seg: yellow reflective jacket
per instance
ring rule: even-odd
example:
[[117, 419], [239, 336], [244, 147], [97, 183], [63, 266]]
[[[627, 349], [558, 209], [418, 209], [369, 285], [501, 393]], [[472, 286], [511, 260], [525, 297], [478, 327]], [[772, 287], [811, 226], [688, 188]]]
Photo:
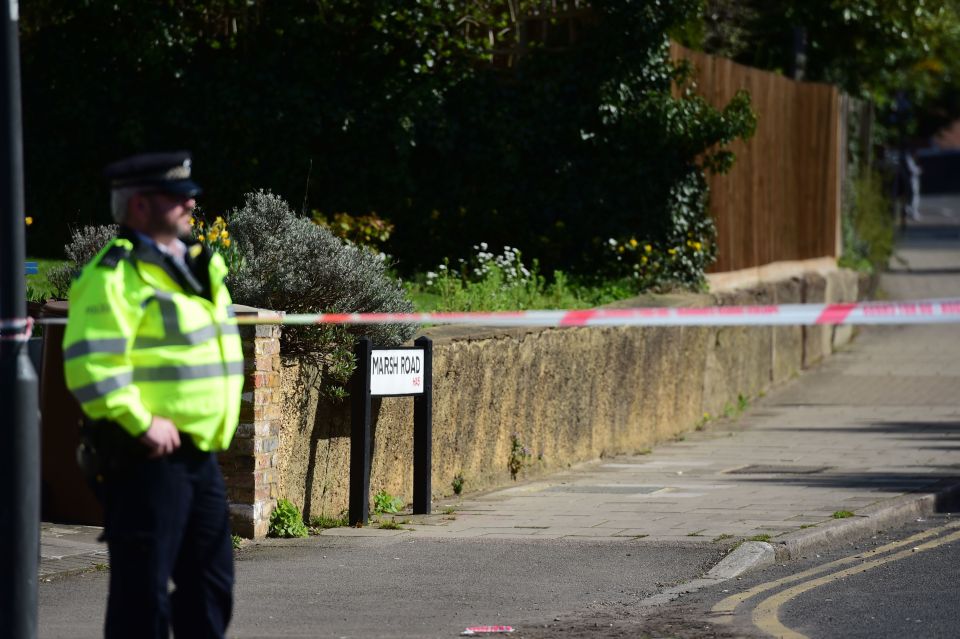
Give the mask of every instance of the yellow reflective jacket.
[[236, 430], [243, 379], [243, 360], [241, 343], [224, 279], [228, 271], [221, 257], [198, 244], [188, 245], [189, 270], [179, 268], [153, 245], [126, 229], [92, 260], [71, 287], [68, 322], [63, 343], [66, 384], [91, 419], [115, 421], [135, 438], [146, 432], [154, 415], [168, 418], [203, 451], [226, 450]]

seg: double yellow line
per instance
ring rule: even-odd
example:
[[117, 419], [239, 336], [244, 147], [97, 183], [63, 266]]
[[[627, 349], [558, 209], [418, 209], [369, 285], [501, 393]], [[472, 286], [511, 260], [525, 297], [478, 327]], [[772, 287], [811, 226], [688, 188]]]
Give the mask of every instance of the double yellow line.
[[[736, 608], [748, 600], [769, 591], [800, 582], [760, 601], [753, 609], [751, 620], [757, 628], [773, 636], [785, 639], [807, 639], [804, 635], [785, 626], [779, 621], [778, 611], [787, 602], [812, 589], [910, 556], [931, 549], [960, 540], [960, 520], [940, 527], [921, 532], [905, 539], [888, 544], [854, 556], [847, 557], [774, 581], [765, 583], [723, 599], [712, 608], [715, 623], [731, 623]], [[908, 546], [906, 550], [897, 550]]]

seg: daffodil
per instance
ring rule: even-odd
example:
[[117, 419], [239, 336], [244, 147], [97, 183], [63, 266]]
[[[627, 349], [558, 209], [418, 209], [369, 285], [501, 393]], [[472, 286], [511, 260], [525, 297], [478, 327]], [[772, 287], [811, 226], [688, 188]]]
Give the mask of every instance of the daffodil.
[[224, 247], [229, 247], [231, 243], [231, 240], [228, 238], [224, 238], [226, 239], [223, 239], [222, 243]]
[[638, 244], [637, 240], [633, 238], [632, 237], [629, 241], [629, 243], [632, 248], [636, 248]]
[[26, 218], [25, 216], [25, 222], [26, 226], [28, 226], [32, 225], [33, 221], [33, 219], [31, 216], [27, 216]]
[[652, 252], [652, 247], [650, 244], [646, 244], [644, 247], [645, 252], [648, 253]]
[[227, 240], [229, 238], [229, 234], [227, 230], [225, 229], [223, 230], [222, 230], [220, 234], [220, 238], [223, 240]]
[[199, 234], [198, 236], [198, 240], [201, 241], [205, 241], [205, 235], [203, 234]]

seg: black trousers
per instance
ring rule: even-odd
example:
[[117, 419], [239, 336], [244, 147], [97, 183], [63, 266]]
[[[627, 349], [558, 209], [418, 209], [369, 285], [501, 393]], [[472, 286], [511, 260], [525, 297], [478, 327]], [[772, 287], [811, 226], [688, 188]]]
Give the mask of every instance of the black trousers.
[[[198, 451], [187, 436], [182, 436], [182, 447], [169, 457], [146, 460], [108, 478], [103, 485], [105, 531], [110, 557], [110, 582], [105, 631], [106, 638], [168, 638], [171, 626], [176, 638], [223, 638], [232, 613], [234, 570], [227, 501], [222, 476], [214, 454]], [[173, 594], [168, 593], [170, 579], [174, 586]]]

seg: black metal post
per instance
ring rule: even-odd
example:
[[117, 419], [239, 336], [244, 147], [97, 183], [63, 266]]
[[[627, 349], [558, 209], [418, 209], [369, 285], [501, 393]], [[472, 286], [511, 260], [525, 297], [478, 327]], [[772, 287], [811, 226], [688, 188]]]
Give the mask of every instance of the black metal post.
[[0, 405], [5, 415], [0, 432], [0, 558], [0, 629], [17, 639], [33, 639], [37, 633], [37, 584], [39, 545], [39, 484], [38, 380], [28, 355], [25, 326], [26, 316], [23, 174], [17, 1], [0, 2], [0, 131]]
[[349, 525], [366, 525], [369, 517], [369, 493], [371, 437], [371, 406], [370, 367], [372, 343], [369, 337], [361, 337], [355, 345], [356, 368], [351, 385], [351, 399], [352, 403], [351, 420], [350, 486], [349, 501]]
[[414, 439], [413, 514], [431, 514], [432, 473], [432, 340], [427, 337], [421, 337], [414, 341], [416, 347], [424, 350], [423, 380], [423, 393], [414, 397]]

